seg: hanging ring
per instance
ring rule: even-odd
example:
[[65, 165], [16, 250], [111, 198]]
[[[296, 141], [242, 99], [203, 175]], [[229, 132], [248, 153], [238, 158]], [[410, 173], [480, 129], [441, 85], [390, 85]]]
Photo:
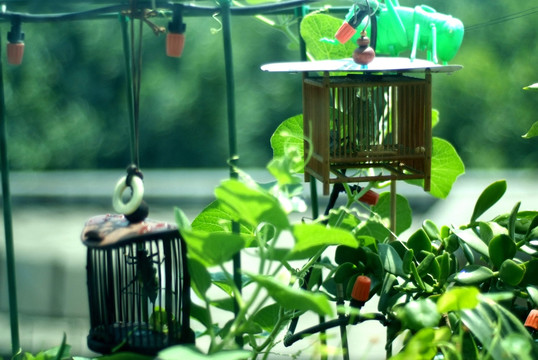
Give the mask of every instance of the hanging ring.
[[[116, 212], [127, 215], [134, 213], [138, 208], [141, 205], [144, 192], [143, 181], [139, 176], [132, 176], [130, 183], [130, 185], [127, 185], [127, 176], [123, 176], [117, 183], [114, 191], [113, 200], [113, 207]], [[122, 197], [123, 193], [129, 186], [132, 190], [132, 195], [130, 199], [125, 203], [123, 202]]]

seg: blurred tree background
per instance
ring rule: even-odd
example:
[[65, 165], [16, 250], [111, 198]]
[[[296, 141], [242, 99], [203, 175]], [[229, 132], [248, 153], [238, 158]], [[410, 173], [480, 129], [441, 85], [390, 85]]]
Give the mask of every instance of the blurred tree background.
[[[19, 170], [87, 169], [124, 168], [129, 162], [129, 126], [124, 59], [120, 21], [107, 19], [46, 23], [23, 23], [26, 40], [25, 57], [21, 66], [4, 66], [9, 148], [11, 168]], [[538, 147], [535, 141], [520, 138], [537, 118], [538, 98], [521, 88], [538, 81], [537, 61], [538, 57], [538, 5], [504, 0], [491, 1], [473, 0], [449, 2], [443, 0], [400, 1], [401, 6], [429, 5], [438, 11], [461, 19], [466, 27], [463, 46], [451, 63], [464, 65], [464, 69], [449, 76], [434, 76], [434, 107], [440, 111], [441, 121], [434, 134], [449, 140], [456, 148], [469, 168], [505, 168], [536, 167]], [[180, 59], [165, 56], [165, 35], [155, 36], [148, 26], [144, 28], [142, 81], [140, 111], [140, 164], [142, 168], [226, 167], [228, 152], [225, 81], [221, 25], [216, 17], [187, 17], [186, 47]], [[232, 21], [235, 82], [236, 91], [239, 164], [244, 167], [265, 165], [272, 155], [269, 138], [280, 122], [302, 112], [301, 74], [263, 73], [259, 68], [263, 63], [299, 60], [298, 47], [283, 33], [252, 17], [235, 16]], [[85, 9], [84, 2], [41, 1], [5, 1], [8, 10], [32, 13], [54, 13]], [[351, 6], [352, 1], [325, 1], [318, 4]], [[1, 25], [3, 45], [11, 24], [4, 21]], [[281, 23], [292, 21], [289, 16], [272, 17]], [[168, 19], [155, 19], [158, 24], [166, 26]], [[296, 25], [291, 24], [291, 29], [296, 32]], [[342, 19], [345, 14], [334, 14]]]

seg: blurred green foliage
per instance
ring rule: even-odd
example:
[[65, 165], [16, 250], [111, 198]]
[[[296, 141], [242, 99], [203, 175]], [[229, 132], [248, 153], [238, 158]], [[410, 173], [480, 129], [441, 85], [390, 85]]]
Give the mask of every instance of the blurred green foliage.
[[[120, 24], [116, 18], [49, 23], [24, 23], [26, 49], [22, 66], [4, 66], [9, 148], [11, 167], [15, 169], [95, 169], [124, 167], [130, 162], [129, 143], [129, 123], [126, 99], [126, 82]], [[529, 15], [494, 25], [479, 26], [466, 31], [462, 48], [452, 63], [464, 65], [464, 69], [450, 76], [441, 75], [434, 78], [434, 107], [440, 111], [442, 119], [434, 135], [450, 140], [468, 167], [535, 167], [538, 150], [535, 141], [520, 138], [536, 120], [537, 98], [521, 88], [537, 81], [536, 62], [538, 55], [536, 13]], [[228, 155], [228, 137], [224, 66], [221, 24], [213, 17], [185, 17], [187, 40], [183, 56], [178, 59], [165, 57], [165, 35], [155, 36], [148, 27], [144, 27], [142, 85], [140, 111], [140, 164], [141, 168], [225, 167]], [[281, 121], [302, 112], [301, 75], [261, 72], [260, 65], [270, 62], [299, 60], [298, 47], [283, 33], [254, 18], [235, 16], [232, 21], [239, 164], [244, 167], [265, 164], [272, 156], [269, 138]], [[486, 2], [479, 0], [448, 2], [441, 0], [399, 1], [402, 6], [412, 6], [422, 3], [461, 19], [467, 27], [531, 8], [530, 4], [505, 0]], [[57, 12], [84, 9], [84, 2], [69, 6], [60, 1], [40, 2], [36, 5], [9, 5], [7, 10], [31, 12]], [[2, 23], [0, 27], [3, 47], [10, 23]], [[286, 23], [291, 18], [280, 16], [271, 18]], [[158, 24], [166, 27], [167, 19], [155, 19]], [[350, 0], [330, 4], [352, 5]], [[289, 28], [296, 33], [296, 23]]]

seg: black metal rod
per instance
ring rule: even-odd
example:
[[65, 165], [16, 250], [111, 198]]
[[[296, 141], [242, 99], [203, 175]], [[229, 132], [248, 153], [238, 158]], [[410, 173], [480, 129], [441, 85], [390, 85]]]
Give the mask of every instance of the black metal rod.
[[7, 128], [5, 110], [4, 82], [2, 62], [0, 60], [0, 156], [1, 168], [2, 190], [4, 225], [7, 269], [9, 304], [11, 333], [12, 351], [13, 358], [17, 358], [20, 351], [20, 345], [18, 319], [17, 294], [16, 287], [15, 262], [13, 235], [11, 200], [9, 172], [9, 165], [7, 151]]
[[[34, 14], [8, 11], [0, 12], [0, 20], [9, 20], [13, 17], [18, 16], [22, 22], [45, 22], [64, 21], [87, 20], [112, 16], [117, 16], [117, 12], [128, 11], [131, 7], [127, 4], [120, 4], [116, 5], [111, 5], [93, 9], [75, 12], [64, 13]], [[287, 2], [259, 5], [244, 7], [230, 7], [230, 14], [237, 15], [250, 16], [264, 14], [275, 13], [275, 14], [284, 12], [288, 13], [292, 13], [296, 7], [306, 4], [316, 2], [316, 0], [293, 0]], [[219, 6], [203, 6], [183, 3], [183, 16], [212, 16], [221, 12], [222, 8]], [[172, 11], [177, 3], [156, 0], [154, 6], [160, 10], [168, 10]], [[154, 4], [150, 1], [138, 1], [138, 9], [152, 9]]]
[[347, 315], [310, 327], [292, 335], [288, 334], [284, 339], [284, 345], [288, 347], [305, 337], [309, 335], [315, 334], [332, 328], [339, 327], [342, 325], [355, 325], [367, 321], [379, 321], [383, 326], [387, 326], [389, 324], [389, 320], [381, 313], [373, 313], [366, 315], [355, 315], [353, 316]]

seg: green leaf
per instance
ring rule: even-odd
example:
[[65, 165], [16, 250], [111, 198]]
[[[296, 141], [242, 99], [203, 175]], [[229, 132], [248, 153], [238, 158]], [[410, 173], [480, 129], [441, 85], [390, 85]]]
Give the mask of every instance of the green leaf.
[[535, 308], [538, 307], [538, 288], [535, 286], [527, 286], [527, 288], [526, 289], [530, 297], [531, 298]]
[[516, 263], [516, 262], [510, 259], [506, 259], [501, 265], [499, 269], [499, 277], [502, 281], [511, 286], [515, 286], [519, 284], [522, 280], [524, 276], [525, 272], [525, 267]]
[[[93, 358], [90, 360], [97, 360], [95, 359], [104, 360], [149, 360], [156, 359], [154, 358], [156, 357], [143, 355], [131, 352], [118, 352], [113, 354], [101, 356], [97, 358]], [[73, 357], [73, 360], [79, 360], [79, 357]]]
[[482, 255], [489, 257], [489, 253], [488, 246], [472, 229], [466, 229], [461, 231], [454, 229], [454, 233], [465, 243], [473, 249]]
[[478, 284], [483, 282], [495, 276], [492, 270], [484, 266], [476, 265], [467, 265], [459, 272], [450, 276], [448, 281], [454, 281], [461, 284], [467, 285]]
[[235, 179], [229, 179], [222, 182], [220, 186], [215, 189], [216, 197], [234, 211], [234, 219], [244, 221], [254, 227], [264, 222], [272, 224], [277, 228], [282, 230], [289, 228], [289, 221], [287, 215], [276, 198], [260, 188], [253, 188]]
[[395, 249], [391, 245], [385, 244], [378, 244], [378, 252], [382, 262], [385, 270], [390, 273], [403, 277], [406, 277], [406, 273], [403, 270], [403, 264], [402, 260]]
[[332, 245], [342, 245], [353, 248], [357, 248], [359, 244], [355, 238], [350, 232], [337, 228], [329, 228], [320, 224], [312, 223], [301, 223], [293, 226], [292, 231], [293, 237], [294, 235], [295, 244], [288, 256], [288, 260], [293, 260], [309, 258], [317, 253], [321, 248]]
[[[200, 230], [208, 232], [232, 232], [233, 212], [230, 208], [227, 207], [221, 202], [217, 200], [212, 202], [202, 210], [192, 223], [192, 228], [196, 230]], [[254, 226], [247, 226], [244, 222], [240, 222], [240, 233], [254, 235]], [[180, 230], [183, 227], [179, 226]]]
[[393, 357], [391, 357], [391, 360], [427, 360], [435, 358], [435, 357], [438, 352], [437, 343], [447, 343], [450, 339], [451, 333], [449, 327], [442, 327], [437, 329], [429, 328], [424, 328], [420, 330], [411, 338], [402, 351]]
[[[412, 222], [412, 211], [406, 198], [397, 194], [396, 201], [396, 235], [400, 234], [411, 226]], [[390, 228], [391, 201], [390, 196], [390, 192], [385, 192], [380, 194], [377, 204], [371, 208], [373, 216], [369, 220], [380, 218], [382, 223], [388, 228]], [[377, 240], [383, 240], [382, 238]]]
[[328, 217], [328, 226], [341, 228], [350, 231], [354, 231], [360, 223], [359, 217], [360, 215], [356, 209], [352, 208], [348, 208], [344, 206], [342, 206], [336, 209], [330, 209]]
[[355, 230], [355, 235], [361, 244], [361, 246], [368, 246], [376, 242], [376, 239], [380, 239], [377, 241], [381, 241], [390, 237], [390, 231], [387, 226], [381, 223], [374, 221], [367, 221], [360, 224]]
[[175, 214], [175, 220], [177, 225], [179, 229], [182, 229], [191, 230], [191, 225], [185, 213], [179, 208], [175, 208], [174, 210]]
[[507, 259], [511, 259], [515, 256], [517, 249], [516, 245], [511, 237], [505, 234], [501, 234], [494, 237], [490, 242], [488, 247], [489, 257], [491, 262], [495, 268], [499, 269], [502, 263]]
[[480, 342], [490, 357], [496, 360], [507, 359], [528, 359], [532, 358], [518, 352], [521, 350], [512, 346], [502, 340], [510, 336], [515, 334], [522, 337], [527, 343], [532, 343], [532, 338], [519, 319], [501, 305], [484, 297], [476, 308], [462, 311], [461, 316], [462, 320], [465, 325]]
[[431, 184], [430, 194], [438, 198], [446, 198], [450, 192], [453, 185], [457, 178], [465, 172], [465, 168], [463, 162], [453, 146], [446, 140], [435, 137], [433, 137], [432, 142]]
[[[234, 287], [235, 283], [230, 274], [221, 271], [211, 272], [211, 282], [222, 290], [226, 293], [231, 297], [233, 296]], [[241, 286], [244, 287], [251, 283], [251, 279], [247, 276], [243, 274], [241, 276]]]
[[358, 248], [354, 248], [345, 246], [338, 246], [335, 251], [335, 260], [336, 264], [341, 265], [347, 262], [355, 264], [359, 261], [366, 263], [367, 256], [365, 251], [362, 247]]
[[538, 83], [534, 83], [534, 84], [527, 86], [523, 88], [525, 90], [538, 91]]
[[206, 268], [200, 261], [195, 258], [189, 256], [188, 262], [188, 266], [189, 272], [191, 279], [191, 285], [196, 294], [202, 299], [206, 298], [205, 294], [211, 285], [211, 278], [209, 273]]
[[534, 258], [526, 262], [526, 270], [525, 275], [522, 281], [521, 280], [521, 285], [533, 285], [538, 286], [538, 276], [535, 275], [538, 274], [538, 259]]
[[428, 219], [427, 219], [423, 221], [422, 227], [427, 234], [430, 240], [440, 240], [441, 238], [440, 232], [436, 224], [432, 221]]
[[527, 139], [532, 138], [538, 136], [538, 121], [531, 126], [531, 127], [526, 134], [522, 135], [522, 137]]
[[491, 184], [482, 192], [477, 201], [474, 208], [471, 218], [470, 222], [473, 223], [484, 213], [494, 205], [504, 194], [506, 190], [507, 185], [505, 180], [500, 180]]
[[190, 316], [198, 321], [204, 326], [208, 328], [214, 325], [211, 324], [211, 319], [210, 314], [207, 308], [201, 306], [196, 304], [197, 303], [192, 302], [190, 305]]
[[[289, 153], [290, 149], [295, 149], [299, 154], [303, 154], [304, 150], [303, 119], [303, 115], [301, 114], [287, 119], [279, 125], [271, 137], [270, 142], [273, 152], [273, 158], [280, 158]], [[301, 155], [301, 163], [296, 164], [296, 172], [304, 172], [304, 159]]]
[[518, 215], [518, 213], [521, 202], [518, 202], [513, 208], [509, 218], [508, 229], [509, 234], [508, 235], [513, 239], [515, 238], [516, 228], [516, 223]]
[[301, 289], [291, 287], [282, 283], [278, 280], [272, 277], [253, 274], [249, 274], [255, 282], [267, 290], [268, 294], [281, 306], [287, 309], [303, 311], [313, 311], [320, 315], [332, 315], [333, 311], [328, 298], [323, 294], [319, 293], [315, 293]]
[[337, 42], [332, 43], [320, 40], [328, 38], [332, 40], [342, 23], [342, 19], [337, 18], [329, 15], [316, 13], [304, 17], [301, 23], [300, 33], [305, 42], [307, 48], [307, 52], [316, 60], [336, 59], [349, 58], [357, 46], [350, 40], [345, 44], [341, 44]]
[[432, 111], [432, 128], [433, 128], [438, 124], [440, 119], [439, 112], [438, 110], [433, 108]]
[[[430, 188], [430, 194], [435, 197], [443, 199], [447, 197], [450, 192], [453, 185], [459, 176], [465, 173], [465, 167], [455, 148], [446, 140], [435, 137], [433, 137], [432, 142], [431, 180]], [[410, 180], [406, 182], [423, 187], [424, 180]]]
[[442, 294], [439, 298], [437, 302], [437, 310], [441, 313], [447, 313], [451, 311], [460, 311], [464, 309], [473, 309], [478, 305], [479, 301], [478, 297], [480, 293], [478, 289], [474, 287], [455, 287]]
[[362, 274], [364, 270], [364, 264], [360, 270], [354, 263], [346, 262], [339, 266], [338, 267], [334, 274], [334, 281], [338, 284], [343, 284], [343, 288], [347, 288], [347, 284], [350, 278], [355, 275]]
[[197, 260], [206, 267], [222, 264], [231, 259], [238, 252], [245, 247], [250, 238], [240, 234], [230, 233], [209, 233], [201, 231], [190, 231], [182, 230], [181, 234], [186, 242], [189, 256]]
[[157, 360], [175, 360], [179, 359], [198, 360], [245, 360], [251, 356], [251, 352], [244, 350], [228, 350], [230, 351], [223, 350], [213, 354], [204, 354], [193, 346], [179, 345], [169, 347], [163, 350], [158, 353]]
[[271, 332], [274, 328], [275, 324], [275, 320], [278, 319], [281, 307], [277, 303], [273, 303], [273, 304], [266, 306], [259, 310], [254, 314], [252, 315], [251, 320], [258, 324], [264, 331]]
[[422, 261], [426, 255], [422, 251], [429, 253], [432, 251], [432, 247], [431, 242], [425, 231], [421, 227], [411, 235], [408, 240], [406, 244], [408, 248], [413, 250], [416, 258], [418, 261]]
[[412, 330], [419, 330], [426, 327], [435, 327], [438, 325], [442, 315], [437, 310], [436, 304], [430, 298], [423, 298], [418, 300], [412, 301], [406, 304], [397, 314], [404, 326]]

